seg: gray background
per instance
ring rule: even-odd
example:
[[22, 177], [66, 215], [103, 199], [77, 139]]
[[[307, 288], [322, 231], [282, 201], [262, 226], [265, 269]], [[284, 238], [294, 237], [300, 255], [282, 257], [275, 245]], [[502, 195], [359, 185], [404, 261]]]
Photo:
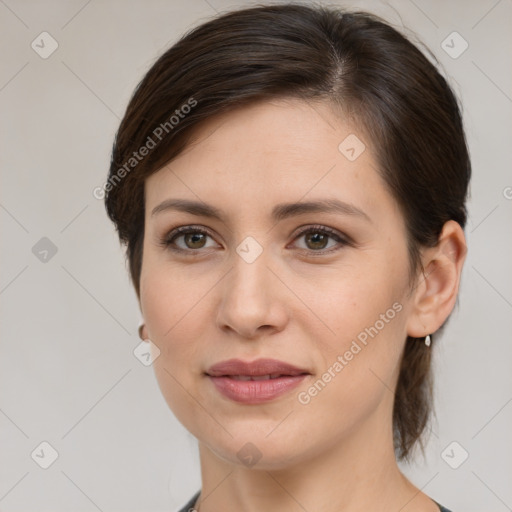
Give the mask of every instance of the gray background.
[[[132, 91], [152, 62], [186, 30], [228, 8], [252, 4], [220, 0], [140, 1], [26, 1], [0, 0], [2, 66], [0, 72], [1, 141], [0, 217], [2, 240], [0, 283], [1, 325], [0, 393], [0, 511], [170, 511], [182, 506], [201, 485], [196, 440], [178, 423], [163, 400], [151, 367], [144, 366], [132, 353], [137, 346], [138, 305], [125, 268], [123, 254], [102, 202], [93, 197], [93, 189], [105, 181], [113, 137]], [[405, 25], [433, 50], [462, 101], [474, 171], [467, 236], [469, 251], [463, 274], [459, 303], [442, 338], [435, 341], [436, 405], [437, 417], [425, 459], [403, 469], [419, 488], [455, 512], [512, 511], [512, 444], [510, 433], [512, 414], [511, 330], [512, 326], [511, 217], [512, 208], [511, 143], [511, 0], [453, 1], [397, 0], [390, 2], [342, 2], [346, 6], [371, 10], [399, 27]], [[58, 42], [58, 49], [45, 60], [30, 45], [45, 30]], [[470, 46], [455, 59], [441, 45], [456, 30]], [[52, 455], [42, 442], [49, 442], [59, 456], [47, 470], [39, 466]], [[461, 49], [461, 39], [448, 39], [452, 53]], [[451, 468], [463, 459], [464, 449], [470, 456], [456, 469]], [[58, 250], [53, 256], [48, 242], [47, 237]]]

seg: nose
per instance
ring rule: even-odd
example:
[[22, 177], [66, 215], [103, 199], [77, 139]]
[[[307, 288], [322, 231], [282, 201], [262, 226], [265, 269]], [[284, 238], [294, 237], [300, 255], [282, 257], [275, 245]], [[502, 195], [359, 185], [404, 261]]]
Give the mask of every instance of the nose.
[[219, 305], [217, 317], [217, 324], [221, 330], [234, 332], [246, 339], [252, 339], [282, 331], [288, 322], [289, 316], [287, 304], [290, 304], [290, 297], [286, 295], [286, 288], [271, 268], [272, 264], [265, 251], [253, 262], [249, 263], [237, 254], [234, 254], [234, 265], [223, 280], [223, 288], [219, 291], [222, 295]]

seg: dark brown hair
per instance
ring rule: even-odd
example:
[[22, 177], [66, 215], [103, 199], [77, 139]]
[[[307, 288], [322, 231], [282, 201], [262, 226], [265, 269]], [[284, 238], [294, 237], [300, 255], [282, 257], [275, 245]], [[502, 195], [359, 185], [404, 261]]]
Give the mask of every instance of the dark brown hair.
[[[446, 80], [414, 44], [387, 23], [371, 14], [315, 5], [285, 4], [253, 7], [220, 15], [188, 32], [158, 59], [137, 86], [118, 131], [112, 153], [109, 178], [104, 188], [106, 209], [117, 229], [121, 242], [126, 244], [131, 278], [138, 296], [144, 233], [144, 183], [146, 178], [174, 158], [186, 147], [195, 127], [210, 117], [256, 101], [285, 97], [328, 102], [340, 115], [349, 116], [363, 132], [379, 166], [378, 171], [398, 204], [406, 222], [411, 278], [418, 277], [420, 248], [436, 246], [444, 222], [453, 219], [465, 228], [467, 214], [465, 205], [471, 168], [458, 102]], [[428, 423], [432, 404], [431, 349], [415, 338], [408, 338], [403, 354], [393, 410], [393, 424], [395, 451], [399, 459], [408, 459], [417, 441], [423, 447], [422, 435]]]

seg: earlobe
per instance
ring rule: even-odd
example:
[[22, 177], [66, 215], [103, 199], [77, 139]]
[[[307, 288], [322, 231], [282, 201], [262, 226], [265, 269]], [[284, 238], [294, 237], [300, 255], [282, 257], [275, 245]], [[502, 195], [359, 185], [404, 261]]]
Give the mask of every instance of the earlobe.
[[458, 293], [462, 269], [467, 251], [464, 233], [461, 227], [456, 221], [450, 220], [444, 224], [438, 243], [435, 247], [424, 249], [422, 256], [423, 266], [425, 270], [418, 280], [414, 294], [414, 302], [408, 322], [407, 332], [410, 337], [423, 337], [438, 330], [446, 320], [454, 308]]
[[141, 340], [145, 341], [149, 341], [148, 339], [148, 335], [146, 326], [143, 320], [140, 321], [138, 328], [138, 334]]

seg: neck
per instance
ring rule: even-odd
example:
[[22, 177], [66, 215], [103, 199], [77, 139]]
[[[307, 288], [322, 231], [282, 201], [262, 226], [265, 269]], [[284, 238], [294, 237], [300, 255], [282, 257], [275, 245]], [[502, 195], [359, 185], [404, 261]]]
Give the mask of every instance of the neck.
[[326, 512], [361, 512], [365, 510], [378, 510], [382, 512], [392, 512], [432, 511], [438, 510], [432, 501], [411, 484], [400, 472], [394, 454], [391, 428], [383, 433], [382, 420], [369, 419], [363, 427], [357, 426], [357, 431], [313, 454], [294, 455], [294, 464], [268, 469], [258, 469], [258, 463], [250, 469], [220, 457], [200, 441], [199, 446], [201, 465], [202, 489], [198, 504], [200, 512], [217, 512], [221, 510], [242, 510], [246, 512], [266, 511], [271, 512], [301, 512], [315, 510]]

